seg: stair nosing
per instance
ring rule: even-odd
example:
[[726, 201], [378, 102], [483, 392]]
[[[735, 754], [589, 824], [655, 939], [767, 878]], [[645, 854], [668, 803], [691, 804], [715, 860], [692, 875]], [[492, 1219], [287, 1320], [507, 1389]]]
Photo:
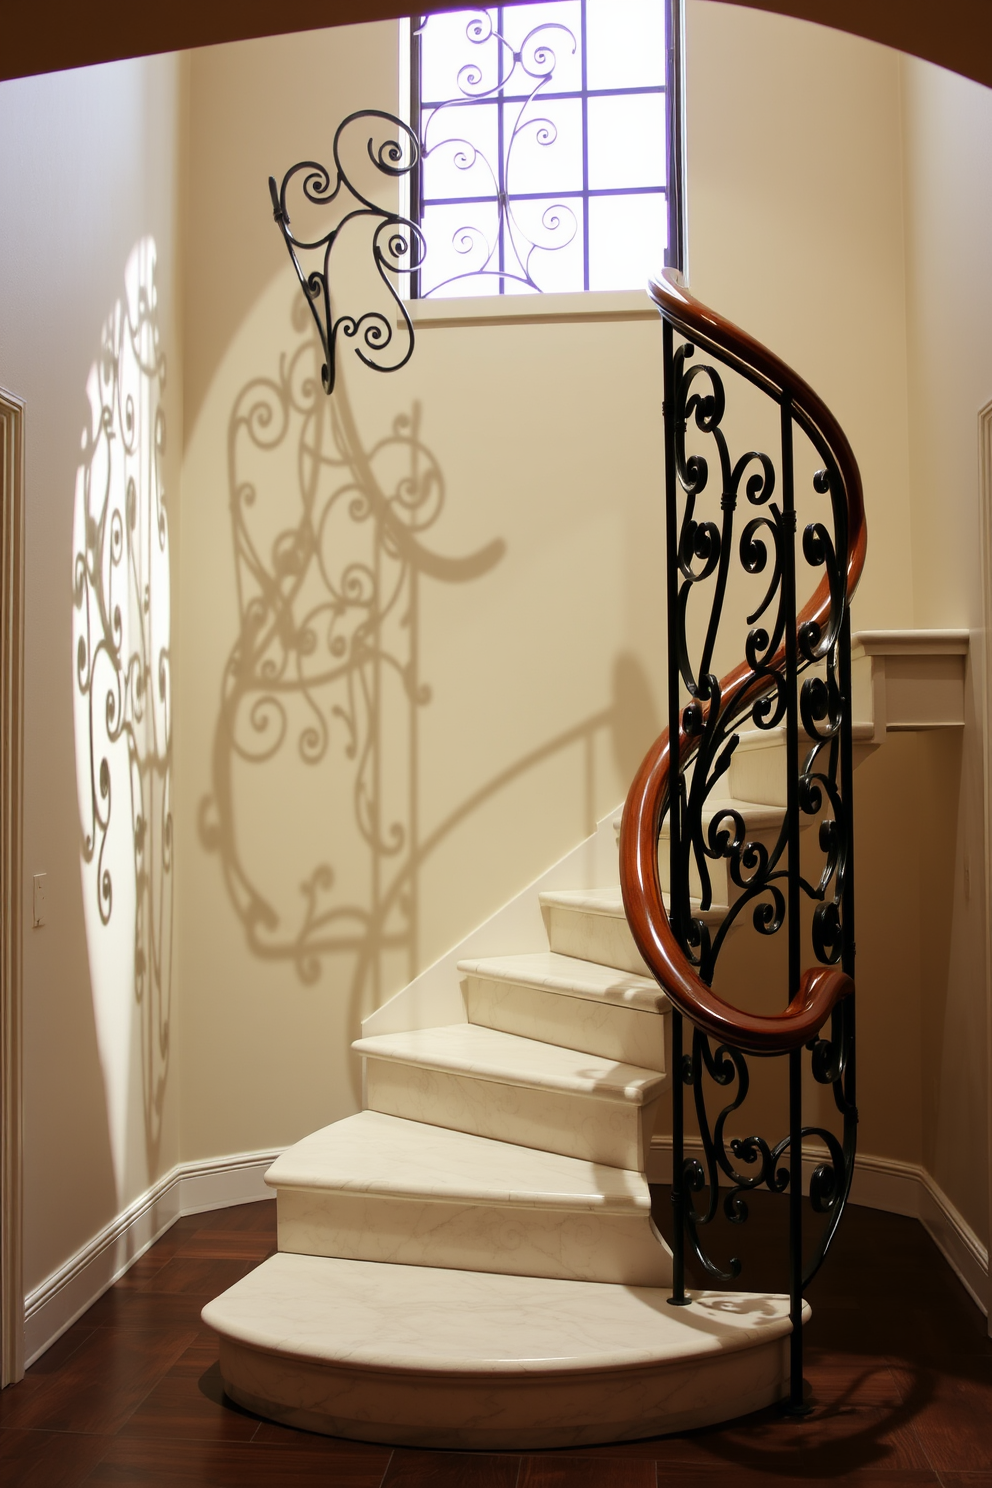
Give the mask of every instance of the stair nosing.
[[[587, 896], [591, 898], [597, 894], [620, 893], [618, 885], [615, 890], [607, 888], [583, 890], [579, 889], [542, 891], [538, 896], [542, 907], [627, 922], [622, 902], [618, 909], [611, 906], [579, 903], [579, 896]], [[691, 898], [690, 905], [694, 918], [702, 915], [711, 919], [713, 923], [721, 923], [729, 911], [729, 905], [711, 906], [707, 911], [701, 911], [699, 898]], [[668, 896], [666, 892], [662, 897], [667, 909]], [[635, 976], [640, 973], [628, 973]]]
[[476, 1037], [482, 1037], [483, 1042], [498, 1040], [507, 1049], [507, 1041], [572, 1054], [582, 1060], [598, 1059], [614, 1068], [629, 1071], [634, 1078], [626, 1080], [624, 1084], [606, 1088], [580, 1076], [567, 1079], [549, 1072], [513, 1071], [504, 1063], [471, 1063], [452, 1057], [431, 1056], [430, 1051], [407, 1054], [388, 1045], [386, 1041], [408, 1038], [411, 1034], [439, 1032], [431, 1029], [376, 1035], [354, 1041], [351, 1047], [366, 1058], [377, 1058], [417, 1068], [533, 1090], [546, 1090], [614, 1103], [641, 1106], [656, 1098], [670, 1082], [666, 1073], [627, 1064], [621, 1061], [609, 1061], [587, 1053], [466, 1022], [462, 1024], [444, 1025], [445, 1028], [473, 1029]]
[[[646, 1177], [635, 1169], [626, 1169], [499, 1141], [498, 1146], [520, 1156], [521, 1163], [533, 1161], [536, 1152], [552, 1166], [566, 1170], [562, 1180], [566, 1182], [569, 1166], [608, 1175], [621, 1175], [636, 1191], [611, 1193], [532, 1187], [484, 1187], [456, 1174], [450, 1178], [451, 1188], [447, 1189], [426, 1179], [420, 1182], [409, 1178], [409, 1169], [399, 1178], [344, 1178], [330, 1182], [324, 1175], [293, 1172], [293, 1151], [338, 1127], [371, 1116], [402, 1140], [407, 1134], [412, 1142], [431, 1140], [478, 1148], [481, 1173], [498, 1139], [365, 1110], [308, 1136], [278, 1157], [264, 1174], [266, 1185], [279, 1191], [344, 1194], [358, 1198], [368, 1195], [423, 1202], [460, 1203], [496, 1208], [517, 1207], [637, 1218], [650, 1213], [650, 1196]], [[280, 1164], [289, 1171], [286, 1178], [279, 1176]]]
[[[468, 958], [458, 963], [458, 971], [466, 975], [524, 987], [540, 992], [547, 992], [628, 1010], [661, 1016], [670, 1011], [669, 999], [653, 978], [559, 952], [524, 953], [520, 956], [499, 956]], [[592, 986], [582, 987], [577, 972], [571, 981], [565, 968], [558, 976], [552, 975], [538, 979], [536, 972], [529, 975], [522, 969], [517, 973], [493, 963], [527, 960], [536, 955], [540, 955], [579, 967], [592, 967], [600, 971], [615, 971], [616, 976], [636, 984], [628, 989], [643, 998], [644, 1003], [627, 1001], [621, 996], [611, 995], [612, 988]]]
[[[277, 1252], [202, 1309], [204, 1323], [240, 1346], [325, 1367], [346, 1366], [351, 1373], [406, 1373], [428, 1378], [570, 1377], [634, 1369], [680, 1368], [682, 1361], [742, 1352], [759, 1343], [787, 1337], [791, 1327], [786, 1295], [692, 1292], [693, 1314], [703, 1325], [685, 1328], [665, 1304], [671, 1289], [559, 1278], [545, 1278]], [[474, 1330], [455, 1329], [467, 1346], [449, 1345], [450, 1324], [438, 1335], [423, 1333], [441, 1308], [445, 1319], [469, 1315], [479, 1319]], [[554, 1323], [566, 1317], [576, 1320], [556, 1354], [520, 1338], [521, 1318], [527, 1319], [527, 1334], [555, 1337]], [[385, 1344], [381, 1324], [383, 1310], [402, 1307], [407, 1336], [402, 1344]], [[326, 1293], [316, 1293], [317, 1278], [335, 1279], [335, 1327], [325, 1327]], [[285, 1291], [308, 1297], [308, 1306], [290, 1321], [285, 1318]], [[265, 1298], [260, 1323], [251, 1316], [250, 1305], [259, 1294]], [[342, 1321], [336, 1309], [341, 1295], [348, 1295], [351, 1316]], [[730, 1323], [735, 1301], [744, 1316], [736, 1328]], [[281, 1325], [274, 1330], [271, 1320], [277, 1307]], [[356, 1338], [348, 1337], [360, 1312]], [[437, 1352], [426, 1351], [424, 1337]]]

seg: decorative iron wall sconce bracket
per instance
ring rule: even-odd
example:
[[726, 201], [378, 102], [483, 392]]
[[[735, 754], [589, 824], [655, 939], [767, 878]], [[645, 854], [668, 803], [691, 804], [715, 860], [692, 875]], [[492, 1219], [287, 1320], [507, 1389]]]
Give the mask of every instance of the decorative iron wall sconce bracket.
[[[371, 125], [364, 149], [374, 169], [393, 182], [410, 173], [420, 160], [420, 147], [414, 131], [396, 116], [380, 110], [364, 110], [349, 115], [337, 126], [332, 147], [334, 175], [321, 163], [303, 160], [289, 169], [278, 188], [274, 177], [268, 178], [274, 218], [280, 228], [318, 330], [323, 351], [322, 382], [328, 396], [334, 389], [336, 344], [339, 331], [356, 342], [354, 352], [367, 367], [384, 373], [401, 369], [412, 357], [415, 337], [410, 316], [389, 275], [416, 271], [423, 261], [425, 245], [420, 227], [391, 207], [381, 205], [359, 190], [342, 163], [344, 135], [361, 120]], [[386, 308], [370, 308], [357, 315], [335, 312], [330, 283], [330, 257], [346, 230], [351, 237], [365, 229], [373, 265], [389, 296]], [[296, 177], [302, 173], [302, 202], [333, 210], [336, 221], [325, 233], [312, 238], [297, 237], [291, 230], [286, 194]], [[382, 360], [382, 355], [393, 342], [398, 313], [404, 329], [404, 344], [396, 360]], [[308, 268], [299, 255], [316, 257], [316, 265]]]

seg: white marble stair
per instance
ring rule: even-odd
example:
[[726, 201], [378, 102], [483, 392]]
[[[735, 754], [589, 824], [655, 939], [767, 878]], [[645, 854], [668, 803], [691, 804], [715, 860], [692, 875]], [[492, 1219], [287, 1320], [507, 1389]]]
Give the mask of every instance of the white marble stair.
[[[204, 1320], [220, 1334], [222, 1376], [228, 1393], [250, 1409], [295, 1426], [357, 1439], [446, 1448], [523, 1450], [616, 1441], [694, 1427], [744, 1414], [787, 1394], [789, 1319], [786, 1297], [751, 1293], [695, 1294], [691, 1308], [668, 1307], [671, 1255], [652, 1227], [644, 1161], [665, 1075], [666, 1000], [645, 972], [626, 925], [616, 876], [609, 817], [592, 838], [372, 1016], [357, 1048], [366, 1058], [368, 1109], [305, 1139], [281, 1157], [267, 1175], [278, 1196], [279, 1252], [205, 1308]], [[855, 707], [873, 723], [856, 729], [856, 761], [893, 729], [957, 726], [963, 717], [966, 633], [863, 634], [854, 655]], [[751, 835], [775, 840], [782, 818], [782, 734], [750, 731], [743, 735], [724, 787]], [[721, 922], [732, 894], [715, 872], [710, 923]], [[550, 948], [539, 949], [542, 919]]]
[[644, 1171], [658, 1104], [668, 1079], [662, 1072], [467, 1023], [359, 1039], [353, 1046], [366, 1060], [366, 1104], [372, 1110], [550, 1151], [596, 1163]]
[[695, 1294], [691, 1308], [671, 1309], [665, 1290], [449, 1270], [279, 1253], [204, 1308], [203, 1320], [220, 1334], [220, 1369], [227, 1393], [247, 1408], [295, 1427], [360, 1439], [426, 1447], [522, 1450], [631, 1439], [700, 1426], [766, 1406], [782, 1395], [790, 1328], [786, 1298], [724, 1292]]
[[[619, 885], [595, 889], [551, 890], [540, 893], [539, 898], [552, 952], [597, 963], [641, 977], [648, 977], [647, 969], [634, 943], [625, 914]], [[717, 905], [704, 912], [700, 910], [699, 900], [692, 902], [693, 915], [718, 928], [727, 912], [727, 905]]]
[[[761, 841], [770, 851], [778, 840], [785, 814], [785, 804], [758, 802], [729, 796], [722, 798], [710, 798], [702, 813], [702, 826], [704, 841], [708, 841], [710, 827], [715, 818], [733, 810], [743, 819], [747, 840]], [[718, 905], [730, 906], [735, 901], [740, 891], [732, 882], [728, 858], [707, 859], [711, 900]], [[669, 825], [666, 819], [659, 836], [659, 875], [663, 892], [667, 895], [670, 885]], [[693, 899], [701, 900], [702, 888], [694, 855], [690, 855], [690, 893]], [[729, 820], [722, 824], [720, 829], [730, 832], [733, 826]]]
[[281, 1252], [642, 1286], [663, 1286], [671, 1281], [670, 1253], [651, 1224], [649, 1187], [641, 1174], [366, 1110], [309, 1136], [278, 1159], [265, 1178], [278, 1193], [278, 1244]]
[[669, 1012], [668, 1000], [652, 978], [625, 973], [601, 963], [550, 952], [465, 960], [458, 965], [464, 976], [469, 1020], [473, 1023], [543, 1041], [560, 1043], [576, 1050], [631, 1064], [646, 1065], [660, 1072], [665, 1070], [665, 1024], [659, 1015]]

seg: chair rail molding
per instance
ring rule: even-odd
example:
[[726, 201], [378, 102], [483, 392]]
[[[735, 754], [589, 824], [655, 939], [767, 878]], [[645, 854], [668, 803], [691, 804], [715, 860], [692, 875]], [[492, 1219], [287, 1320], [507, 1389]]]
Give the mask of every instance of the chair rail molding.
[[[984, 627], [981, 675], [983, 687], [984, 824], [985, 866], [987, 1070], [992, 1071], [992, 887], [992, 822], [989, 817], [992, 798], [992, 680], [989, 675], [992, 656], [992, 399], [978, 413], [979, 443], [979, 490]], [[990, 1194], [992, 1196], [992, 1085], [989, 1086], [988, 1137]], [[987, 1313], [989, 1317], [989, 1331], [992, 1336], [992, 1279], [987, 1290]], [[990, 1233], [992, 1233], [992, 1197], [990, 1197]]]
[[21, 1014], [22, 866], [22, 729], [24, 401], [0, 387], [0, 1123], [0, 1388], [21, 1378], [24, 1371], [24, 1312], [22, 1267]]

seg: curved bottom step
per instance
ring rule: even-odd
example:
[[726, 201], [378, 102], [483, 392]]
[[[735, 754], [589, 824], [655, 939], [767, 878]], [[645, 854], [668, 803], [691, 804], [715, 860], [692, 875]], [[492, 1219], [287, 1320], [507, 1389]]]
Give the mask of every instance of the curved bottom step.
[[221, 1335], [221, 1374], [229, 1396], [247, 1408], [288, 1425], [337, 1436], [400, 1445], [481, 1449], [534, 1449], [629, 1440], [711, 1424], [767, 1406], [787, 1394], [789, 1322], [787, 1297], [752, 1293], [694, 1293], [691, 1307], [671, 1308], [664, 1290], [278, 1253], [204, 1308], [204, 1321]]

